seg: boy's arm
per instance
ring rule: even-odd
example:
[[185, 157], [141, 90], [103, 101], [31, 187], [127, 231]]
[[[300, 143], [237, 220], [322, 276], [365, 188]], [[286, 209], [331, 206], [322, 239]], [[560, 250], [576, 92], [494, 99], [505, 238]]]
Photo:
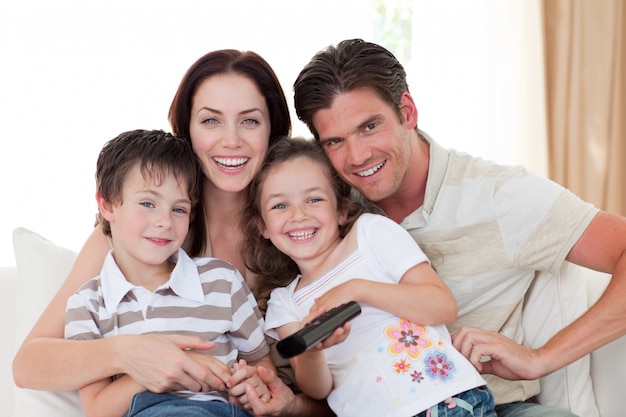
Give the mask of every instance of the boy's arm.
[[453, 294], [436, 272], [427, 262], [422, 262], [408, 270], [402, 277], [399, 283], [382, 283], [369, 280], [355, 278], [333, 288], [317, 299], [310, 312], [319, 314], [341, 304], [351, 301], [355, 301], [364, 303], [419, 324], [428, 325], [453, 323], [457, 317], [458, 307]]
[[131, 401], [134, 395], [147, 390], [128, 375], [124, 375], [114, 381], [107, 379], [95, 382], [80, 388], [79, 393], [83, 408], [87, 417], [121, 417], [127, 412], [130, 407]]

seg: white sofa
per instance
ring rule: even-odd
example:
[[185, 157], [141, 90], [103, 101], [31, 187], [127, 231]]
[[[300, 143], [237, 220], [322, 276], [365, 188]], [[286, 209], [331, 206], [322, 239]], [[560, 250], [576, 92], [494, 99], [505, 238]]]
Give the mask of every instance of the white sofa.
[[[25, 228], [18, 228], [12, 233], [16, 258], [16, 266], [0, 268], [0, 307], [3, 311], [0, 331], [4, 334], [0, 347], [0, 404], [4, 404], [6, 417], [80, 417], [82, 413], [75, 393], [50, 393], [15, 388], [11, 375], [11, 362], [16, 348], [28, 331], [49, 299], [65, 277], [75, 257], [75, 253], [60, 247]], [[626, 337], [622, 337], [569, 367], [542, 380], [541, 401], [570, 409], [582, 417], [622, 417], [626, 414], [620, 400], [626, 385]], [[524, 319], [526, 337], [531, 344], [542, 344], [547, 337], [565, 323], [571, 321], [600, 296], [608, 281], [608, 276], [566, 264], [560, 277], [539, 277], [532, 289], [529, 303], [534, 314], [525, 314]]]

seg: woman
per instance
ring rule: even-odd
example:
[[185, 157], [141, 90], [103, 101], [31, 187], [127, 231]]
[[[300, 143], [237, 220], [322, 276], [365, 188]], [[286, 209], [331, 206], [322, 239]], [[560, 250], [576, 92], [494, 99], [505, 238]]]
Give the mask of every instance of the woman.
[[[271, 142], [290, 133], [290, 117], [284, 94], [275, 74], [266, 61], [255, 53], [230, 50], [221, 50], [208, 53], [193, 64], [182, 79], [169, 111], [169, 118], [174, 133], [189, 138], [202, 163], [205, 177], [201, 207], [192, 221], [186, 249], [193, 256], [214, 256], [228, 260], [240, 270], [253, 289], [252, 276], [245, 271], [239, 247], [243, 239], [238, 215], [245, 202], [245, 190], [260, 167]], [[99, 379], [122, 373], [128, 374], [151, 391], [158, 392], [182, 389], [197, 391], [222, 387], [222, 379], [213, 373], [201, 355], [195, 354], [187, 349], [207, 349], [211, 347], [207, 342], [192, 336], [166, 335], [150, 335], [120, 336], [92, 341], [71, 341], [63, 339], [64, 313], [66, 301], [84, 282], [98, 274], [110, 244], [98, 226], [83, 246], [68, 277], [48, 305], [20, 348], [13, 362], [14, 380], [19, 387], [46, 390], [73, 390]], [[267, 403], [260, 401], [252, 391], [248, 394], [255, 413], [261, 415], [321, 415], [329, 413], [326, 404], [295, 394], [269, 370], [260, 369], [259, 373], [270, 389], [273, 398]]]

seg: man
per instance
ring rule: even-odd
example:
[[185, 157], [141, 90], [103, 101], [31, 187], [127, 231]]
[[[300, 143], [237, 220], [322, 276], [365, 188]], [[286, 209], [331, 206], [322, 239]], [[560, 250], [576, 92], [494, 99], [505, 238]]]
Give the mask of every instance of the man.
[[[626, 333], [626, 251], [626, 219], [598, 210], [559, 185], [517, 167], [505, 167], [441, 147], [417, 127], [417, 110], [408, 88], [404, 69], [394, 56], [381, 46], [356, 39], [343, 41], [316, 54], [300, 73], [294, 85], [294, 98], [297, 115], [309, 128], [342, 178], [379, 206], [392, 219], [409, 231], [431, 260], [433, 265], [451, 288], [459, 304], [459, 318], [450, 331], [455, 332], [454, 344], [482, 372], [488, 375], [489, 385], [495, 393], [499, 416], [570, 416], [567, 412], [525, 402], [539, 392], [537, 379], [565, 366], [606, 343]], [[614, 277], [601, 300], [582, 317], [561, 331], [542, 347], [534, 350], [521, 345], [521, 310], [524, 297], [536, 273], [544, 271], [557, 274], [565, 260], [597, 270], [612, 273]]]

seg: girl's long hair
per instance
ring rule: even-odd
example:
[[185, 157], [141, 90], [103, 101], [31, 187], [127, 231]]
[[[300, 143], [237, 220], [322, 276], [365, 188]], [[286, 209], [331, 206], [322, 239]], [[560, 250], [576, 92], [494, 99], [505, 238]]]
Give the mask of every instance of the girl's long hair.
[[249, 270], [258, 276], [257, 285], [260, 306], [264, 311], [266, 299], [272, 289], [288, 285], [300, 272], [296, 263], [288, 256], [279, 251], [270, 240], [263, 237], [260, 228], [264, 223], [261, 214], [260, 201], [263, 183], [272, 169], [281, 164], [299, 157], [306, 157], [320, 164], [323, 168], [334, 191], [339, 205], [338, 210], [347, 208], [348, 214], [346, 222], [340, 226], [340, 237], [344, 237], [361, 214], [365, 212], [372, 212], [381, 213], [380, 209], [352, 191], [350, 186], [342, 180], [333, 168], [321, 147], [316, 141], [299, 138], [290, 138], [286, 140], [278, 140], [269, 148], [265, 163], [250, 185], [247, 190], [247, 201], [242, 216], [242, 227], [244, 234], [243, 258], [246, 266]]

